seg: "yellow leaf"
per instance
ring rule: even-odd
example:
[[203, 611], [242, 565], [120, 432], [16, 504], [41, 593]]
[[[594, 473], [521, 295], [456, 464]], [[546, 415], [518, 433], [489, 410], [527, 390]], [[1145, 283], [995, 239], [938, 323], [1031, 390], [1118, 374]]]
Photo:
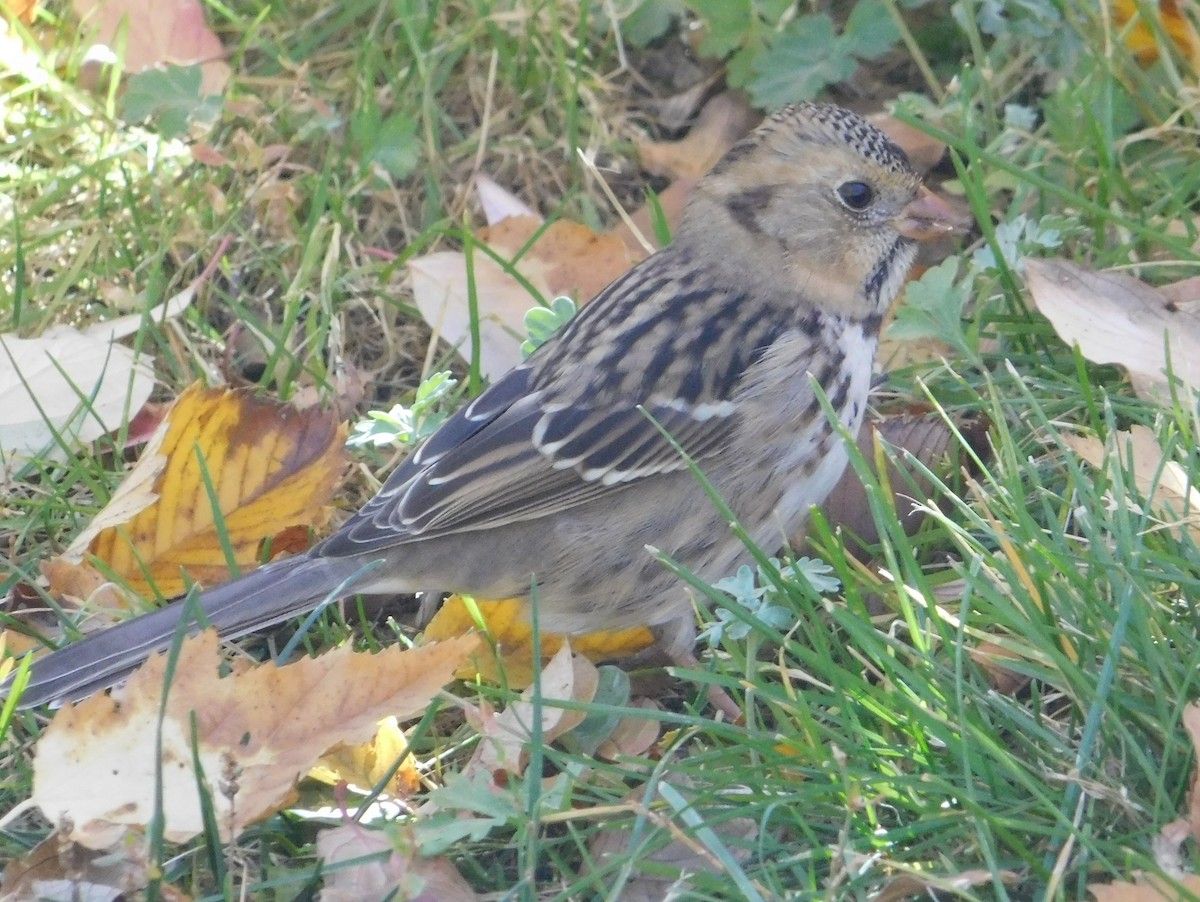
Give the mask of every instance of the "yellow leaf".
[[345, 464], [344, 431], [332, 414], [311, 408], [303, 411], [241, 391], [191, 387], [182, 394], [164, 420], [146, 452], [93, 526], [67, 552], [68, 559], [82, 558], [81, 545], [139, 593], [149, 595], [155, 589], [166, 598], [186, 592], [185, 572], [190, 579], [210, 586], [226, 581], [230, 575], [203, 472], [211, 479], [228, 539], [239, 567], [249, 569], [259, 562], [263, 542], [292, 528], [323, 523], [327, 516], [326, 507]]
[[[1112, 7], [1115, 21], [1123, 30], [1133, 22], [1131, 27], [1123, 31], [1125, 44], [1142, 65], [1149, 65], [1159, 58], [1159, 44], [1154, 27], [1142, 19], [1142, 9], [1154, 9], [1153, 0], [1114, 0]], [[1158, 12], [1162, 29], [1188, 61], [1194, 73], [1200, 73], [1200, 38], [1191, 22], [1180, 8], [1177, 0], [1158, 0]]]
[[[564, 637], [556, 634], [541, 633], [541, 661], [534, 663], [532, 631], [524, 602], [512, 599], [500, 601], [475, 601], [496, 649], [495, 653], [489, 648], [481, 648], [456, 675], [464, 679], [477, 675], [488, 681], [499, 682], [502, 673], [506, 683], [515, 688], [524, 688], [532, 683], [534, 667], [549, 659], [563, 647]], [[601, 660], [627, 657], [651, 646], [655, 639], [648, 628], [638, 627], [627, 630], [601, 632], [571, 638], [571, 648], [592, 660]], [[465, 634], [477, 627], [464, 599], [459, 596], [450, 596], [428, 625], [424, 634], [427, 640], [441, 640]]]
[[407, 753], [408, 742], [396, 717], [389, 717], [379, 722], [375, 736], [366, 743], [355, 745], [339, 745], [324, 754], [308, 776], [333, 786], [342, 781], [364, 790], [372, 789], [390, 773], [402, 754], [404, 760], [391, 776], [384, 790], [390, 795], [403, 798], [413, 795], [419, 787], [420, 781], [414, 757]]

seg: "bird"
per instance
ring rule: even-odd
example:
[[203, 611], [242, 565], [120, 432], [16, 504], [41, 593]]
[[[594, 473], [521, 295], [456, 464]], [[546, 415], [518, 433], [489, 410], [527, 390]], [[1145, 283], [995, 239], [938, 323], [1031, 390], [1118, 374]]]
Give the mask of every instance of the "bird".
[[[150, 655], [169, 646], [177, 631], [211, 626], [230, 640], [304, 614], [336, 593], [416, 593], [433, 587], [485, 599], [521, 599], [536, 610], [541, 630], [569, 635], [646, 626], [671, 661], [694, 664], [695, 612], [692, 595], [663, 556], [708, 582], [730, 575], [750, 557], [729, 516], [762, 548], [780, 549], [839, 480], [849, 458], [821, 396], [843, 428], [855, 435], [864, 419], [880, 327], [912, 268], [918, 241], [962, 230], [962, 215], [924, 186], [901, 149], [860, 115], [834, 105], [806, 101], [780, 109], [735, 145], [695, 187], [671, 242], [616, 279], [523, 363], [498, 379], [451, 417], [391, 474], [379, 491], [336, 531], [303, 553], [269, 563], [251, 573], [71, 643], [34, 662], [21, 706], [77, 700], [117, 683]], [[693, 471], [694, 464], [729, 508], [723, 512]]]

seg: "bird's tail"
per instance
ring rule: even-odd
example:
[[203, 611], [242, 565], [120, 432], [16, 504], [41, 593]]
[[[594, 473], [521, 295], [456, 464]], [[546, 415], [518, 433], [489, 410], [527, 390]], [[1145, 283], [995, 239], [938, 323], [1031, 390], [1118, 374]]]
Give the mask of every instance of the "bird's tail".
[[271, 563], [241, 578], [206, 591], [194, 599], [184, 599], [90, 635], [33, 663], [29, 682], [20, 698], [22, 709], [54, 701], [75, 700], [116, 683], [154, 653], [169, 647], [185, 618], [189, 635], [212, 625], [223, 639], [232, 639], [281, 622], [312, 608], [327, 596], [339, 597], [354, 590], [339, 587], [354, 571], [347, 572], [346, 562], [300, 556]]

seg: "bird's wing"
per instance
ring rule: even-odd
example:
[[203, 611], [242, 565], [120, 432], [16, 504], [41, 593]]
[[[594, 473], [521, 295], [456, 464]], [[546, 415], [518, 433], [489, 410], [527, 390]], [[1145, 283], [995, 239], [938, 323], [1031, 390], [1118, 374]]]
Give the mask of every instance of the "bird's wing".
[[[738, 411], [731, 401], [747, 371], [786, 329], [771, 318], [738, 316], [745, 299], [740, 288], [726, 289], [716, 317], [710, 305], [696, 303], [699, 292], [714, 293], [712, 285], [689, 285], [687, 277], [671, 279], [656, 272], [654, 256], [607, 289], [552, 342], [522, 366], [502, 378], [451, 419], [391, 477], [379, 493], [318, 550], [321, 555], [336, 556], [378, 550], [444, 534], [493, 528], [562, 511], [653, 475], [686, 468], [686, 462], [661, 432], [660, 425], [698, 462], [724, 445], [737, 427]], [[639, 334], [616, 356], [605, 336], [628, 309], [631, 299], [642, 307]], [[710, 345], [719, 330], [729, 352], [707, 360], [694, 354], [691, 345]], [[677, 365], [682, 360], [695, 362], [685, 369]]]
[[687, 466], [684, 460], [654, 424], [659, 423], [693, 459], [702, 460], [727, 441], [736, 417], [730, 405], [698, 417], [686, 405], [648, 402], [640, 408], [635, 402], [587, 407], [547, 408], [536, 393], [523, 398], [472, 432], [462, 413], [447, 425], [465, 436], [414, 470], [407, 463], [357, 515], [322, 546], [321, 553], [332, 556], [376, 550], [441, 534], [498, 527], [508, 523], [544, 516], [584, 503], [621, 485]]

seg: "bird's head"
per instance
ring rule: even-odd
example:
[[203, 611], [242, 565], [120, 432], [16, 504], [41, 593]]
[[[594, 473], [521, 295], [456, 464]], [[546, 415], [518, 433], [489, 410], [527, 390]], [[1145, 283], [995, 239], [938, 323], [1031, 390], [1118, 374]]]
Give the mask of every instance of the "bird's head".
[[852, 315], [866, 315], [886, 308], [898, 292], [915, 256], [915, 241], [960, 230], [965, 226], [961, 216], [925, 188], [903, 152], [883, 132], [856, 114], [832, 105], [804, 103], [790, 106], [768, 118], [759, 128], [736, 145], [702, 182], [679, 233], [704, 229], [711, 216], [727, 217], [740, 238], [738, 251], [751, 253], [753, 265], [785, 274], [792, 288]]

